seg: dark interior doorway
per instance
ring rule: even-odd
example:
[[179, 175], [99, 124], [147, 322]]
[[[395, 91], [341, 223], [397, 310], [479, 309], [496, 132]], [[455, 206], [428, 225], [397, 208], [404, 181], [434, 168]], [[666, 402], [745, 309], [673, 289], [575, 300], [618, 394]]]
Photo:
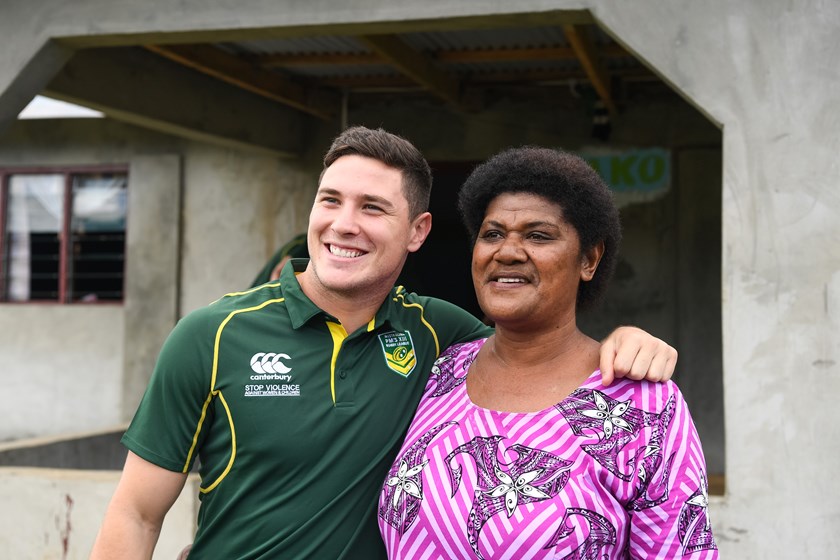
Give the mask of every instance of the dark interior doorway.
[[433, 218], [432, 231], [421, 249], [409, 257], [399, 281], [410, 291], [447, 300], [467, 310], [478, 318], [483, 317], [475, 296], [471, 279], [470, 264], [471, 254], [469, 241], [457, 210], [457, 193], [466, 178], [475, 166], [476, 162], [431, 162], [434, 177], [430, 208]]

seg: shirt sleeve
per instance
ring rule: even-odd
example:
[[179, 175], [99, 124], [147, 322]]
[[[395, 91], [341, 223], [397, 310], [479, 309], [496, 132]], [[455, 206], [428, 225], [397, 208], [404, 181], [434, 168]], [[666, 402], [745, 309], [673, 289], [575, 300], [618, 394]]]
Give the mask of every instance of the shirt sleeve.
[[708, 487], [705, 460], [698, 434], [684, 398], [675, 384], [671, 381], [661, 384], [644, 384], [657, 394], [661, 411], [654, 420], [650, 438], [637, 459], [634, 497], [627, 505], [631, 518], [629, 541], [630, 558], [687, 558], [693, 560], [718, 559], [718, 552], [713, 536], [708, 510]]
[[204, 308], [187, 315], [174, 328], [163, 345], [153, 373], [137, 411], [128, 429], [122, 439], [122, 443], [129, 449], [146, 460], [171, 471], [188, 472], [194, 462], [203, 434], [199, 428], [209, 425], [212, 419], [205, 416], [210, 412], [206, 406], [211, 393], [212, 361], [212, 322], [208, 308]]

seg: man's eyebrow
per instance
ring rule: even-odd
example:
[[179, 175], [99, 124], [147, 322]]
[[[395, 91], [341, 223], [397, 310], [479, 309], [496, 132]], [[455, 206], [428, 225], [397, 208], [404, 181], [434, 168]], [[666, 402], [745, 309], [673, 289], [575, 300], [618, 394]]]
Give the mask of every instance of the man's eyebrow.
[[[361, 198], [366, 203], [371, 203], [391, 209], [395, 208], [397, 206], [391, 200], [377, 195], [369, 194], [364, 194]], [[340, 190], [328, 187], [320, 187], [315, 195], [321, 196], [326, 195], [339, 197], [343, 195]]]
[[365, 202], [374, 203], [378, 205], [390, 208], [394, 208], [395, 206], [393, 202], [383, 197], [375, 195], [367, 195], [367, 194], [362, 197]]

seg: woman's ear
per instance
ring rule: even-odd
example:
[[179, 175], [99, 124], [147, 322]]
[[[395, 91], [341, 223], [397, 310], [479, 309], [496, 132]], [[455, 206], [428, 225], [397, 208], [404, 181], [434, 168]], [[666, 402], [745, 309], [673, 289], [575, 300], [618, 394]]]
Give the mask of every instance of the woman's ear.
[[601, 241], [586, 251], [583, 252], [581, 256], [581, 280], [586, 282], [591, 280], [593, 278], [605, 249], [604, 241]]

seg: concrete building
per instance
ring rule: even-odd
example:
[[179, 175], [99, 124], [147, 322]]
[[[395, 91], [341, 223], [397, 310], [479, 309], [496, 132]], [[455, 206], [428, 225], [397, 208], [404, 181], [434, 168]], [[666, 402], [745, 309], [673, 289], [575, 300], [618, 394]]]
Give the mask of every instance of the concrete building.
[[[439, 269], [459, 270], [467, 249], [451, 203], [458, 185], [473, 164], [509, 145], [534, 144], [561, 146], [589, 156], [616, 189], [625, 229], [622, 259], [604, 309], [582, 323], [596, 337], [618, 323], [638, 324], [674, 344], [681, 353], [677, 381], [693, 410], [713, 479], [709, 508], [720, 550], [726, 558], [826, 558], [839, 546], [840, 488], [827, 474], [840, 456], [834, 401], [840, 387], [840, 185], [839, 150], [840, 4], [813, 0], [792, 5], [774, 0], [702, 5], [684, 0], [620, 4], [598, 0], [526, 0], [510, 3], [470, 0], [454, 3], [286, 1], [201, 2], [98, 0], [24, 2], [9, 0], [0, 7], [0, 34], [9, 48], [0, 53], [0, 220], [4, 232], [0, 313], [0, 407], [0, 502], [0, 558], [86, 558], [125, 455], [115, 442], [140, 399], [161, 342], [179, 317], [227, 292], [246, 287], [275, 247], [305, 227], [322, 155], [331, 137], [349, 123], [384, 127], [414, 140], [435, 167], [434, 234], [410, 265], [414, 288], [472, 306], [466, 268], [460, 268], [464, 283], [440, 282]], [[34, 264], [23, 291], [12, 297], [10, 238], [14, 177], [59, 176], [69, 201], [78, 177], [126, 177], [120, 294], [92, 303], [65, 285], [80, 268], [68, 246], [59, 246], [58, 295], [33, 297]], [[197, 499], [193, 480], [168, 518], [157, 556], [171, 559], [191, 538]], [[16, 115], [38, 93], [103, 111], [105, 119], [18, 121]], [[76, 212], [64, 205], [63, 232]]]

